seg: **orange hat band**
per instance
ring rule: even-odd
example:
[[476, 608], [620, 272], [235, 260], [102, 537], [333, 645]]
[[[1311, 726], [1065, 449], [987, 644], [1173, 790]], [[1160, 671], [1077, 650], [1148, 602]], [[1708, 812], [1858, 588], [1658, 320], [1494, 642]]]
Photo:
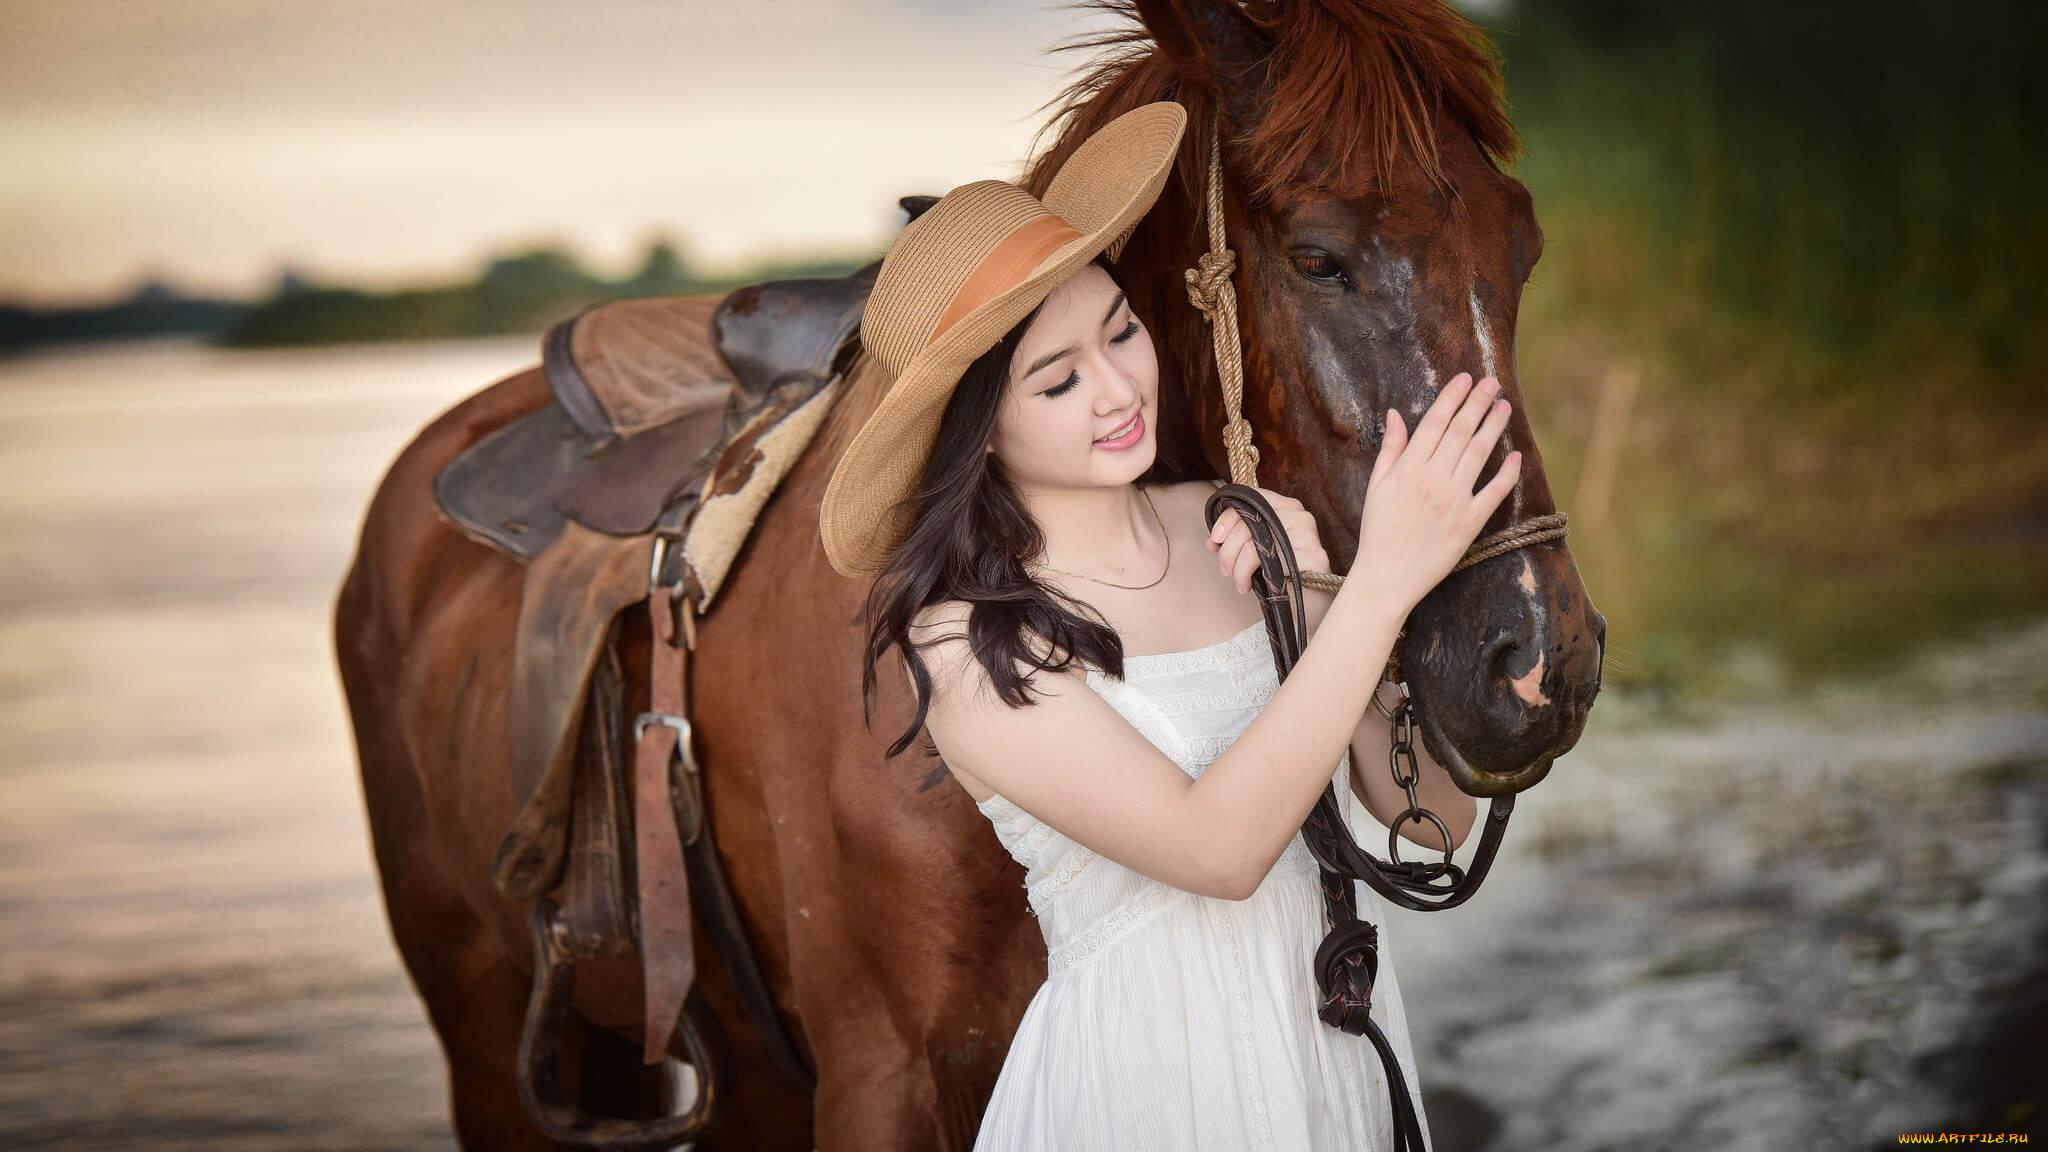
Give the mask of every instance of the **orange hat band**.
[[1062, 246], [1082, 235], [1058, 215], [1045, 215], [1024, 224], [999, 243], [977, 266], [953, 297], [926, 342], [927, 348], [962, 318], [1022, 281], [1046, 258]]

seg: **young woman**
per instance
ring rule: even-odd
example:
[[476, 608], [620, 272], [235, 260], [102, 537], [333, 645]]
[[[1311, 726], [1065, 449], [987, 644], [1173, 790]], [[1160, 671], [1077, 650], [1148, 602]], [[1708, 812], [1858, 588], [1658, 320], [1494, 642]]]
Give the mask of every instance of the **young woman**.
[[[961, 186], [906, 227], [886, 257], [863, 321], [863, 341], [897, 376], [835, 470], [820, 518], [827, 555], [841, 572], [872, 578], [866, 687], [890, 646], [901, 650], [919, 713], [891, 756], [926, 728], [943, 760], [1019, 864], [1048, 948], [1048, 978], [1025, 1011], [980, 1130], [976, 1149], [1391, 1149], [1387, 1084], [1371, 1043], [1320, 1022], [1311, 958], [1326, 929], [1316, 867], [1298, 830], [1328, 782], [1389, 823], [1404, 804], [1387, 773], [1350, 772], [1350, 747], [1383, 761], [1388, 726], [1369, 704], [1398, 628], [1416, 602], [1450, 571], [1519, 474], [1516, 453], [1480, 485], [1480, 472], [1508, 417], [1493, 382], [1457, 375], [1411, 432], [1393, 409], [1365, 499], [1358, 558], [1337, 595], [1309, 592], [1311, 640], [1288, 680], [1279, 683], [1258, 608], [1246, 595], [1256, 562], [1247, 528], [1228, 511], [1209, 532], [1202, 513], [1212, 482], [1156, 483], [1157, 353], [1115, 278], [1113, 256], [1161, 187], [1185, 118], [1177, 105], [1156, 103], [1108, 124], [1067, 160], [1042, 203], [1001, 181]], [[1420, 797], [1462, 842], [1477, 808], [1420, 749]], [[1395, 1046], [1420, 1114], [1419, 1087], [1391, 963], [1383, 950], [1373, 1014]], [[1315, 526], [1298, 501], [1267, 491], [1303, 569], [1328, 568]], [[1378, 922], [1379, 901], [1361, 886], [1360, 917]], [[1434, 829], [1410, 823], [1415, 843], [1441, 849]]]

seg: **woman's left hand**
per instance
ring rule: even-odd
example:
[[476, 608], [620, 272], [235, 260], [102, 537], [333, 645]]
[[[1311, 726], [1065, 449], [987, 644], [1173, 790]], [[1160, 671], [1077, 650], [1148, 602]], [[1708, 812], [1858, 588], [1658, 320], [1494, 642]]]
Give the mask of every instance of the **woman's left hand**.
[[[1249, 529], [1235, 508], [1226, 508], [1211, 527], [1206, 546], [1217, 555], [1220, 569], [1236, 586], [1240, 595], [1250, 591], [1253, 574], [1259, 569], [1259, 555]], [[1315, 520], [1299, 500], [1265, 488], [1255, 488], [1273, 508], [1301, 571], [1329, 572], [1329, 559], [1320, 541]]]

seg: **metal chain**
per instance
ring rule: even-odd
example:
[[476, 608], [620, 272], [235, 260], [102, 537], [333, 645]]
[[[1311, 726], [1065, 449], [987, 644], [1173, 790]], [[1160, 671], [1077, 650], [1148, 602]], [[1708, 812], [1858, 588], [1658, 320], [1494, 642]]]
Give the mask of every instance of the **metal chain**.
[[1402, 865], [1398, 844], [1400, 827], [1409, 822], [1428, 822], [1436, 826], [1444, 846], [1444, 857], [1441, 863], [1430, 865], [1422, 879], [1432, 881], [1454, 870], [1450, 845], [1452, 839], [1443, 820], [1431, 810], [1421, 805], [1416, 792], [1419, 770], [1413, 746], [1413, 702], [1404, 694], [1394, 710], [1391, 726], [1390, 771], [1405, 793], [1408, 807], [1394, 819], [1389, 828], [1389, 859], [1396, 866]]

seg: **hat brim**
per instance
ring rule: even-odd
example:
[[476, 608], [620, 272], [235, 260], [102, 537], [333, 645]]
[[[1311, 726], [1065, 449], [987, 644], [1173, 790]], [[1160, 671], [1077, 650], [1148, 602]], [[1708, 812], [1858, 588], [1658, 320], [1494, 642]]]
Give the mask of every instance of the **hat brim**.
[[829, 563], [844, 576], [859, 577], [878, 574], [908, 532], [918, 511], [916, 496], [947, 405], [964, 371], [1045, 299], [1059, 285], [1102, 252], [1118, 250], [1159, 196], [1171, 171], [1187, 117], [1183, 107], [1163, 100], [1123, 114], [1090, 136], [1062, 166], [1042, 202], [1083, 234], [1059, 247], [1015, 285], [969, 312], [906, 364], [836, 464], [822, 501], [819, 530]]

